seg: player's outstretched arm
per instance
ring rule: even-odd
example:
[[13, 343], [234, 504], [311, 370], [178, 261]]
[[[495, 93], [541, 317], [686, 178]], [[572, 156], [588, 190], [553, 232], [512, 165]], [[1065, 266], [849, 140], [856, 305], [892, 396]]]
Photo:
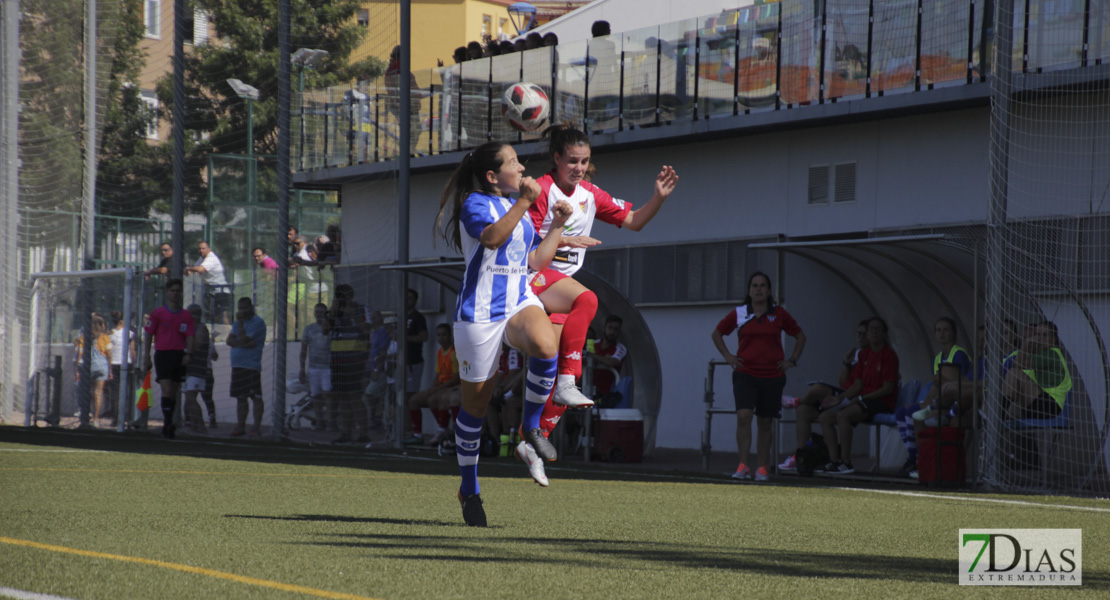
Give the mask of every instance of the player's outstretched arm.
[[630, 211], [623, 222], [622, 226], [633, 231], [639, 231], [651, 221], [662, 206], [664, 202], [674, 190], [679, 179], [673, 167], [664, 165], [655, 181], [653, 196], [642, 208]]

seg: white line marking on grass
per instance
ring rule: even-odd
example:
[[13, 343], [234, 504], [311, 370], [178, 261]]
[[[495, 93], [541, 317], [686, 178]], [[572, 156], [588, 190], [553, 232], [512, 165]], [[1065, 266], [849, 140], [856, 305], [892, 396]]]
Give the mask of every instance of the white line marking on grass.
[[967, 496], [956, 496], [918, 492], [841, 487], [830, 488], [833, 489], [846, 491], [865, 492], [927, 498], [992, 503], [1046, 508], [1075, 510], [1097, 512], [1110, 512], [1110, 508], [1091, 507], [1083, 506], [1058, 504], [1042, 503], [1027, 501], [990, 498], [982, 498]]
[[17, 600], [74, 600], [66, 597], [45, 594], [14, 589], [5, 587], [0, 587], [0, 597], [13, 598]]

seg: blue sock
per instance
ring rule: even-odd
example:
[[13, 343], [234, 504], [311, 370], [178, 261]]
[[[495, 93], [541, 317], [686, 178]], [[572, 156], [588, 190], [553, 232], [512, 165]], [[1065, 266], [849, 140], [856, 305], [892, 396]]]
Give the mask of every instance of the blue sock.
[[530, 356], [528, 363], [522, 419], [524, 432], [540, 427], [540, 419], [543, 408], [554, 386], [557, 367], [557, 358], [543, 359]]
[[477, 475], [477, 468], [482, 420], [469, 414], [464, 410], [460, 410], [456, 420], [455, 434], [456, 440], [456, 454], [462, 480], [460, 490], [464, 497], [480, 493]]

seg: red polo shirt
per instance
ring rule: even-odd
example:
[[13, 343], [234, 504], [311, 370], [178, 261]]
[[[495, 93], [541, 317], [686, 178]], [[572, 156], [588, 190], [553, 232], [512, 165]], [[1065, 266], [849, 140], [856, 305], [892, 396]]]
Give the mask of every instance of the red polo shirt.
[[863, 383], [861, 395], [868, 394], [882, 387], [884, 382], [895, 382], [894, 390], [887, 396], [881, 399], [893, 410], [897, 399], [899, 374], [899, 358], [893, 349], [889, 345], [885, 345], [880, 350], [874, 351], [869, 347], [862, 349], [859, 354], [859, 360], [853, 372], [856, 379], [861, 379]]
[[801, 330], [791, 315], [780, 306], [776, 306], [762, 316], [748, 318], [741, 323], [747, 313], [747, 306], [740, 306], [728, 313], [717, 325], [717, 331], [726, 336], [738, 330], [738, 347], [736, 355], [743, 362], [739, 371], [759, 378], [776, 378], [784, 375], [777, 364], [785, 358], [781, 338], [782, 332], [795, 337]]

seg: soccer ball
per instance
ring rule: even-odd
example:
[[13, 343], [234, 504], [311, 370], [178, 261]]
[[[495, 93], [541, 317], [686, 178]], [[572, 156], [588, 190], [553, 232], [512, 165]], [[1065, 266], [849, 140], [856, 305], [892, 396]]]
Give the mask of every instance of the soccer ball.
[[519, 131], [530, 132], [539, 129], [546, 122], [550, 112], [550, 105], [547, 95], [541, 87], [533, 83], [521, 82], [509, 86], [503, 94], [501, 103], [502, 113], [508, 124]]

